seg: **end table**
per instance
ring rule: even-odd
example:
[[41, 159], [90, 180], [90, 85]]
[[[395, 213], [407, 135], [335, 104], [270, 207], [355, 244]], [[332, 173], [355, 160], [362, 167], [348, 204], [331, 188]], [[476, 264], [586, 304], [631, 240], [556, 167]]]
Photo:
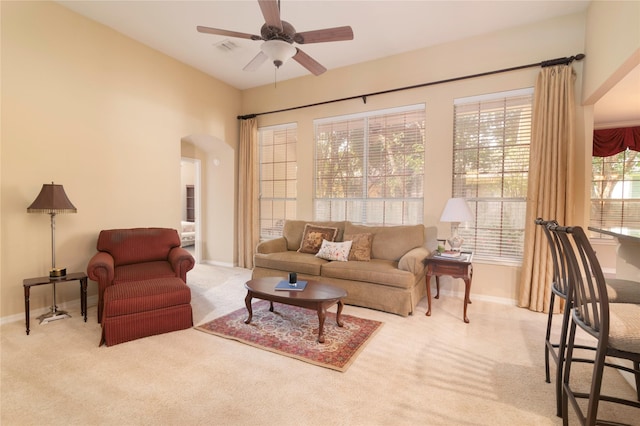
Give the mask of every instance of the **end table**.
[[452, 258], [441, 256], [436, 252], [432, 252], [424, 261], [427, 268], [426, 275], [426, 286], [428, 302], [428, 309], [425, 316], [431, 316], [431, 294], [430, 279], [434, 274], [436, 278], [436, 294], [435, 299], [439, 299], [439, 291], [440, 287], [439, 278], [442, 275], [447, 275], [456, 278], [460, 278], [464, 280], [465, 284], [465, 291], [463, 313], [463, 319], [465, 323], [470, 323], [467, 314], [467, 305], [472, 303], [469, 296], [473, 273], [473, 266], [472, 262], [473, 252], [463, 252], [459, 258]]
[[59, 283], [74, 281], [80, 281], [81, 313], [84, 317], [84, 321], [87, 322], [87, 274], [80, 272], [67, 274], [66, 276], [53, 278], [48, 276], [44, 277], [31, 278], [23, 280], [25, 304], [25, 311], [26, 333], [28, 336], [30, 332], [30, 287], [35, 286], [49, 284], [55, 285]]

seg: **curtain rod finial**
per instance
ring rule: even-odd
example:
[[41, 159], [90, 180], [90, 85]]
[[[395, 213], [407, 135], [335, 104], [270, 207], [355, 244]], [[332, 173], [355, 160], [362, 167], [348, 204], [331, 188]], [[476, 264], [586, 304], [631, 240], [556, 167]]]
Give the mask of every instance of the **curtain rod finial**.
[[245, 115], [237, 116], [237, 119], [240, 120], [244, 120], [251, 119], [257, 117], [257, 114], [248, 114], [250, 115]]

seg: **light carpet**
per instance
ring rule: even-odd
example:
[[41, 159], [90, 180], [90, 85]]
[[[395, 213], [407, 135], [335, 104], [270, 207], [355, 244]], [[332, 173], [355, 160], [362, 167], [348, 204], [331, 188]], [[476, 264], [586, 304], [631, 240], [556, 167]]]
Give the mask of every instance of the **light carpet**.
[[270, 303], [263, 300], [252, 305], [253, 316], [250, 324], [244, 324], [248, 314], [245, 307], [224, 316], [196, 327], [198, 330], [233, 340], [323, 367], [343, 372], [348, 368], [370, 339], [380, 329], [381, 322], [359, 318], [351, 315], [340, 315], [344, 326], [340, 327], [336, 324], [336, 313], [327, 312], [324, 327], [325, 343], [318, 343], [318, 317], [315, 311], [298, 307], [274, 303], [274, 311], [270, 312]]
[[[317, 425], [452, 425], [461, 426], [480, 425], [559, 426], [563, 422], [555, 416], [554, 386], [544, 382], [544, 339], [547, 315], [482, 300], [472, 288], [473, 304], [469, 306], [469, 325], [462, 321], [462, 295], [442, 293], [440, 299], [433, 300], [432, 315], [426, 318], [426, 299], [421, 300], [413, 316], [404, 317], [347, 305], [342, 313], [385, 323], [344, 374], [222, 338], [215, 338], [193, 328], [145, 338], [110, 347], [98, 347], [100, 327], [96, 320], [96, 305], [89, 305], [88, 323], [81, 320], [79, 301], [66, 305], [62, 299], [58, 303], [74, 317], [40, 326], [34, 317], [30, 336], [25, 335], [24, 319], [0, 326], [0, 425], [28, 425], [276, 425], [280, 426]], [[195, 325], [207, 322], [243, 307], [246, 290], [244, 286], [252, 271], [239, 268], [223, 268], [200, 264], [188, 274]], [[638, 425], [638, 411], [602, 404], [602, 413], [614, 421]], [[605, 387], [613, 393], [633, 398], [634, 392], [619, 374], [606, 374]], [[50, 297], [50, 288], [32, 289], [32, 300]], [[579, 367], [574, 372], [583, 390], [590, 378]], [[96, 295], [96, 283], [89, 282], [89, 296]], [[573, 414], [569, 424], [578, 424]], [[20, 285], [3, 281], [2, 285]]]

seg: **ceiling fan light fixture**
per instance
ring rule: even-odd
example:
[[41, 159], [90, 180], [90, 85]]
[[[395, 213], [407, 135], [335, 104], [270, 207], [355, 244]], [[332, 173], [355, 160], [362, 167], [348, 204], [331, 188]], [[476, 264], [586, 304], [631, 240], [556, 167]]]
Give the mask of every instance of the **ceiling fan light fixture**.
[[264, 42], [261, 46], [261, 51], [267, 55], [277, 68], [278, 68], [297, 53], [297, 49], [291, 44], [281, 40], [268, 40]]

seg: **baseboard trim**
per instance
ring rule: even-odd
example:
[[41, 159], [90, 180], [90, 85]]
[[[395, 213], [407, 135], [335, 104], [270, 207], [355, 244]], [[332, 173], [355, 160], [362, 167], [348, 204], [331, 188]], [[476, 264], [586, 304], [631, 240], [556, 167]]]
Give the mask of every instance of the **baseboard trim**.
[[[483, 295], [479, 294], [471, 294], [470, 297], [473, 300], [479, 300], [494, 303], [505, 305], [513, 306], [517, 306], [517, 301], [514, 299], [492, 296]], [[464, 292], [461, 292], [449, 290], [440, 289], [440, 295], [451, 296], [455, 297], [464, 298]], [[435, 289], [432, 289], [432, 296], [434, 295]]]
[[211, 260], [202, 260], [201, 263], [210, 265], [215, 266], [226, 267], [231, 268], [235, 268], [233, 267], [237, 266], [232, 263], [215, 261]]
[[[73, 311], [77, 311], [79, 317], [80, 305], [80, 298], [62, 303], [57, 305], [60, 310]], [[20, 313], [3, 317], [0, 317], [0, 325], [2, 325], [18, 321], [25, 321], [25, 312]], [[30, 321], [37, 317], [50, 311], [51, 307], [46, 307], [30, 309]], [[98, 295], [87, 297], [87, 306], [97, 305], [98, 301]]]

